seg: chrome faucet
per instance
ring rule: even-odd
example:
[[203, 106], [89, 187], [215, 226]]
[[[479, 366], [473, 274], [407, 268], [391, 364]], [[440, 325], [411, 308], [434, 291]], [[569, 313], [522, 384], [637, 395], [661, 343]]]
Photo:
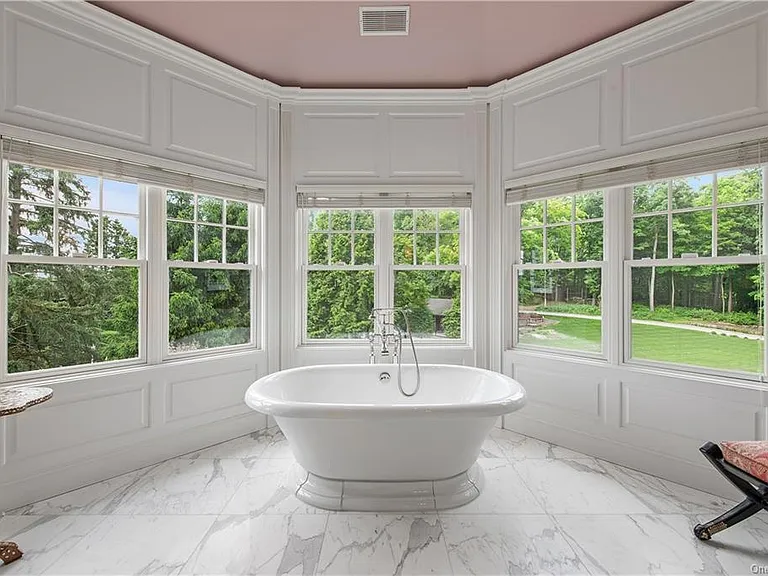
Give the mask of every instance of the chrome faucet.
[[[370, 348], [369, 363], [374, 364], [376, 360], [376, 353], [375, 346], [377, 339], [380, 343], [379, 357], [391, 357], [391, 363], [397, 363], [398, 369], [398, 387], [401, 393], [406, 396], [414, 396], [420, 388], [420, 369], [409, 321], [408, 310], [401, 308], [373, 308], [370, 314], [371, 328], [368, 334]], [[402, 315], [406, 330], [405, 335], [409, 339], [413, 353], [416, 369], [416, 387], [412, 393], [406, 393], [402, 386], [401, 368], [402, 358], [402, 345], [404, 334], [395, 321], [395, 317], [398, 313]]]

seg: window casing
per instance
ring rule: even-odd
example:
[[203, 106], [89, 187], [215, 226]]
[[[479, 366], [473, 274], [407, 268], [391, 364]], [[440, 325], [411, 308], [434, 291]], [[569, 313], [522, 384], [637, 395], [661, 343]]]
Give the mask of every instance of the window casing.
[[[256, 348], [260, 345], [256, 319], [260, 318], [257, 285], [259, 278], [259, 206], [254, 202], [217, 197], [211, 194], [186, 193], [85, 169], [55, 169], [5, 158], [2, 162], [2, 221], [0, 225], [0, 286], [4, 293], [0, 307], [0, 381], [14, 381], [158, 362], [162, 360]], [[192, 199], [190, 214], [174, 212], [166, 220], [166, 196], [173, 194]], [[180, 331], [191, 333], [187, 342], [169, 342], [168, 336]], [[207, 190], [217, 186], [206, 180]]]
[[304, 309], [299, 328], [300, 344], [360, 341], [368, 335], [370, 308], [396, 306], [410, 309], [411, 326], [415, 337], [436, 344], [464, 344], [468, 342], [466, 293], [468, 252], [468, 209], [440, 209], [418, 209], [331, 210], [300, 209], [300, 255], [303, 266], [302, 298]]

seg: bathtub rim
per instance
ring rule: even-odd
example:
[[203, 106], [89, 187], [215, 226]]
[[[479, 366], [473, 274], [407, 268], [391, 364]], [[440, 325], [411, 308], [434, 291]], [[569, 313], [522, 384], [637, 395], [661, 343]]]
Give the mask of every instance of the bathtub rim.
[[[407, 405], [388, 405], [357, 403], [315, 403], [277, 399], [265, 395], [257, 391], [259, 387], [287, 374], [304, 372], [319, 368], [358, 368], [372, 365], [347, 363], [344, 364], [325, 364], [297, 367], [279, 371], [260, 378], [249, 386], [245, 394], [245, 403], [253, 410], [276, 417], [311, 418], [358, 418], [371, 417], [377, 414], [383, 417], [422, 417], [426, 415], [437, 416], [467, 417], [480, 416], [499, 416], [513, 412], [525, 406], [527, 396], [524, 387], [514, 379], [501, 373], [477, 367], [447, 364], [421, 364], [421, 368], [447, 368], [492, 375], [500, 378], [508, 383], [512, 392], [506, 396], [485, 402], [464, 404], [442, 403]], [[376, 364], [375, 366], [392, 368], [397, 366]], [[390, 385], [397, 385], [393, 377]], [[412, 368], [415, 364], [404, 364]]]

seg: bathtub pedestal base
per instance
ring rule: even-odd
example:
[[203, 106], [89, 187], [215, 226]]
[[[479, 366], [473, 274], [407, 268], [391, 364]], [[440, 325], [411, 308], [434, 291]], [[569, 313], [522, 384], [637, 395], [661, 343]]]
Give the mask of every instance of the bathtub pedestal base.
[[382, 511], [397, 512], [442, 510], [461, 506], [470, 502], [479, 496], [483, 483], [483, 475], [479, 466], [476, 462], [469, 470], [453, 477], [441, 480], [404, 482], [396, 481], [355, 481], [328, 479], [307, 472], [298, 485], [296, 496], [304, 502], [319, 508], [337, 511]]

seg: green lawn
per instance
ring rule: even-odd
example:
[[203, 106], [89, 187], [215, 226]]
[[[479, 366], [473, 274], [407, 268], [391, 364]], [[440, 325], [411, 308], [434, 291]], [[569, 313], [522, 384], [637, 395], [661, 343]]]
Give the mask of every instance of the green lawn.
[[[669, 327], [635, 324], [633, 328], [632, 341], [632, 354], [633, 358], [685, 364], [750, 372], [760, 372], [762, 363], [762, 341]], [[559, 317], [556, 324], [542, 327], [521, 336], [522, 343], [558, 348], [596, 352], [600, 352], [601, 323], [599, 319], [590, 319]]]

